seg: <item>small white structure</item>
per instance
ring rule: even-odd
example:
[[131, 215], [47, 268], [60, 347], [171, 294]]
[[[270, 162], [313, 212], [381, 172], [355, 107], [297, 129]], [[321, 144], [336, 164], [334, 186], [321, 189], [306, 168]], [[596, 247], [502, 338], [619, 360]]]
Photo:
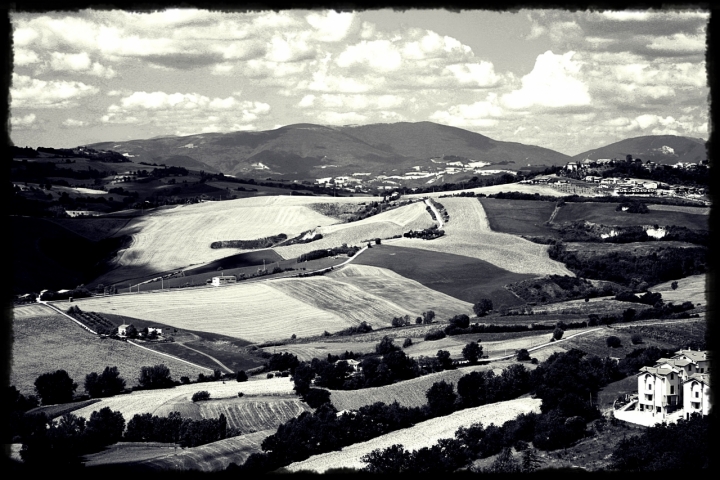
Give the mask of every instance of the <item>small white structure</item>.
[[158, 335], [162, 335], [162, 328], [157, 327], [148, 327], [148, 334], [150, 334], [154, 333]]
[[123, 325], [118, 326], [118, 335], [122, 337], [123, 337], [127, 336], [127, 329], [132, 325], [125, 324], [121, 324]]
[[237, 277], [233, 275], [226, 276], [222, 275], [223, 276], [218, 276], [212, 277], [212, 282], [210, 283], [214, 286], [218, 286], [230, 284], [233, 284], [237, 282]]

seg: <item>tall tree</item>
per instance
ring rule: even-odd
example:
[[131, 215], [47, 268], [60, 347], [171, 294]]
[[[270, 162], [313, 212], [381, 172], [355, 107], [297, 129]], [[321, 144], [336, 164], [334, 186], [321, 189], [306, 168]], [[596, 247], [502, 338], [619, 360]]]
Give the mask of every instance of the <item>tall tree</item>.
[[171, 377], [169, 368], [163, 364], [152, 366], [145, 366], [141, 368], [141, 373], [138, 382], [142, 387], [149, 389], [168, 388], [174, 386], [174, 382]]
[[34, 383], [36, 390], [41, 400], [43, 405], [59, 404], [71, 402], [78, 385], [73, 381], [65, 370], [58, 370], [52, 373], [46, 373], [39, 376]]
[[125, 380], [120, 377], [117, 367], [110, 367], [106, 366], [102, 373], [99, 375], [95, 372], [88, 374], [85, 379], [85, 389], [91, 397], [95, 398], [112, 396], [121, 393], [124, 389], [126, 384]]

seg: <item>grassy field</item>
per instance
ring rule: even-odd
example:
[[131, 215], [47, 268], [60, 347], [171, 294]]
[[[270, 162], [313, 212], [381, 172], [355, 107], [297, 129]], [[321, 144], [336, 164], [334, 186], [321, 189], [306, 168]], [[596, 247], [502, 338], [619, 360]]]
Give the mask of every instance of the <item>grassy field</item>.
[[136, 385], [142, 367], [163, 363], [170, 369], [172, 377], [176, 379], [184, 375], [195, 378], [201, 373], [209, 374], [210, 370], [196, 368], [182, 362], [144, 350], [123, 342], [110, 339], [102, 339], [84, 330], [67, 318], [59, 314], [47, 314], [39, 316], [16, 317], [13, 322], [13, 332], [11, 384], [16, 386], [22, 394], [34, 393], [34, 381], [39, 375], [64, 368], [78, 385], [77, 394], [84, 391], [83, 383], [86, 375], [92, 372], [101, 372], [107, 366], [117, 366], [119, 373], [126, 381], [128, 386]]
[[[325, 277], [356, 287], [370, 294], [386, 299], [403, 308], [413, 312], [433, 310], [438, 318], [443, 320], [462, 313], [472, 315], [472, 306], [470, 302], [460, 300], [435, 289], [429, 288], [418, 281], [403, 276], [389, 269], [353, 263], [345, 266], [326, 275]], [[367, 254], [384, 248], [374, 247], [366, 251], [357, 259], [359, 260]], [[421, 256], [426, 252], [420, 252]]]
[[596, 405], [603, 412], [608, 412], [613, 410], [613, 402], [617, 399], [619, 395], [629, 393], [637, 393], [638, 383], [636, 375], [632, 375], [622, 379], [611, 383], [607, 385], [598, 392]]
[[664, 226], [675, 225], [697, 230], [708, 230], [708, 216], [704, 213], [704, 209], [700, 207], [698, 211], [703, 213], [691, 213], [686, 210], [680, 211], [665, 209], [657, 209], [655, 205], [648, 207], [650, 211], [645, 214], [636, 214], [624, 212], [619, 212], [615, 210], [620, 203], [601, 203], [586, 202], [581, 203], [566, 203], [559, 211], [553, 222], [558, 223], [577, 221], [587, 221], [599, 224], [621, 226], [644, 225], [655, 225]]
[[708, 293], [706, 290], [706, 274], [700, 274], [677, 280], [678, 287], [673, 291], [672, 286], [673, 280], [656, 285], [650, 289], [654, 292], [658, 292], [662, 294], [663, 301], [668, 302], [672, 302], [678, 305], [688, 300], [697, 306], [706, 306]]
[[555, 202], [485, 198], [478, 198], [487, 216], [490, 227], [493, 231], [518, 235], [558, 236], [556, 231], [548, 226], [544, 225], [550, 218], [555, 208]]
[[[352, 264], [379, 267], [393, 271], [397, 274], [437, 291], [469, 303], [474, 303], [483, 298], [490, 298], [496, 306], [504, 304], [510, 306], [523, 302], [501, 286], [533, 277], [533, 275], [514, 273], [480, 259], [438, 251], [415, 248], [411, 246], [399, 246], [395, 243], [379, 245], [367, 250], [355, 260]], [[441, 241], [443, 237], [429, 242]], [[454, 314], [468, 312], [459, 311]]]
[[133, 224], [133, 244], [121, 253], [116, 263], [119, 267], [97, 280], [103, 283], [111, 283], [154, 273], [169, 271], [216, 260], [241, 251], [230, 252], [226, 249], [210, 249], [210, 243], [220, 240], [250, 240], [283, 233], [291, 237], [308, 229], [337, 222], [335, 219], [321, 215], [298, 202], [295, 197], [260, 197], [180, 206], [167, 210], [160, 211], [138, 218]]
[[671, 248], [702, 249], [700, 246], [684, 242], [672, 241], [666, 241], [662, 242], [635, 242], [623, 244], [586, 242], [568, 242], [564, 244], [568, 252], [575, 252], [579, 259], [586, 259], [595, 255], [606, 255], [614, 252], [629, 253], [640, 256], [649, 255], [660, 250]]
[[276, 251], [285, 258], [295, 258], [312, 250], [332, 248], [343, 244], [363, 246], [363, 241], [373, 240], [377, 238], [383, 239], [402, 234], [410, 230], [427, 228], [435, 224], [425, 208], [424, 203], [418, 202], [375, 215], [356, 222], [322, 226], [313, 232], [322, 234], [323, 238], [310, 243], [276, 247]]
[[177, 328], [219, 334], [255, 342], [289, 338], [293, 334], [304, 336], [321, 334], [326, 330], [331, 332], [350, 327], [353, 322], [332, 313], [302, 302], [271, 286], [272, 282], [255, 282], [214, 288], [187, 289], [161, 293], [147, 293], [110, 296], [79, 300], [75, 303], [83, 310], [104, 313], [117, 313], [149, 321], [154, 321]]
[[628, 326], [618, 325], [614, 328], [620, 332], [630, 335], [637, 333], [643, 338], [643, 346], [657, 344], [666, 344], [670, 347], [685, 347], [693, 344], [698, 345], [704, 345], [706, 341], [706, 332], [707, 324], [705, 318], [699, 318], [680, 321], [669, 321], [656, 324], [640, 324], [636, 326]]
[[404, 238], [387, 241], [393, 245], [411, 247], [438, 252], [449, 253], [480, 259], [511, 272], [538, 275], [556, 274], [574, 276], [561, 263], [551, 260], [547, 253], [547, 246], [536, 244], [513, 235], [492, 231], [482, 205], [475, 197], [441, 198], [441, 202], [445, 207], [451, 219], [444, 228], [446, 235], [432, 241]]
[[481, 422], [485, 426], [492, 424], [499, 426], [523, 413], [540, 412], [541, 399], [523, 398], [513, 400], [506, 401], [458, 411], [446, 416], [436, 418], [422, 422], [412, 427], [396, 431], [371, 440], [346, 447], [339, 451], [314, 456], [304, 461], [291, 464], [286, 468], [292, 472], [307, 470], [323, 473], [326, 469], [345, 467], [361, 469], [366, 465], [361, 461], [361, 457], [376, 449], [383, 449], [395, 444], [401, 444], [407, 450], [418, 450], [424, 447], [432, 447], [440, 438], [453, 438], [458, 428]]

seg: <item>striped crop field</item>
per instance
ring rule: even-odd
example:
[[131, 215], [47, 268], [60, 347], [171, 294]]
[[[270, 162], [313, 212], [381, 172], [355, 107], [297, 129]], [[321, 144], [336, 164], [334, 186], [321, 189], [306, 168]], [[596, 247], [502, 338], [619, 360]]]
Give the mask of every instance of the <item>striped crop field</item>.
[[276, 428], [228, 438], [196, 447], [184, 449], [179, 449], [171, 454], [167, 454], [135, 463], [139, 468], [161, 471], [185, 471], [190, 470], [207, 472], [224, 470], [231, 462], [241, 466], [252, 453], [262, 453], [261, 445], [263, 440], [274, 433]]
[[427, 399], [425, 395], [428, 389], [436, 382], [444, 380], [449, 383], [456, 384], [461, 377], [475, 371], [482, 371], [493, 370], [496, 374], [500, 374], [505, 366], [517, 362], [494, 362], [490, 364], [473, 366], [433, 373], [412, 379], [389, 385], [358, 390], [332, 390], [330, 400], [338, 411], [347, 410], [356, 410], [363, 406], [379, 402], [390, 404], [396, 401], [402, 406], [413, 407], [418, 407], [426, 405]]
[[310, 251], [335, 247], [345, 244], [350, 245], [362, 245], [363, 241], [379, 238], [383, 239], [402, 234], [410, 230], [427, 228], [435, 224], [425, 208], [425, 203], [418, 202], [375, 215], [356, 222], [322, 226], [314, 231], [323, 235], [323, 238], [309, 243], [278, 247], [273, 249], [284, 258], [295, 258]]
[[294, 200], [296, 197], [260, 197], [263, 201], [252, 198], [187, 205], [155, 212], [140, 218], [118, 233], [133, 235], [132, 245], [120, 253], [115, 261], [118, 267], [99, 278], [98, 282], [108, 284], [146, 275], [150, 272], [165, 272], [195, 264], [210, 262], [242, 250], [210, 249], [210, 243], [220, 240], [252, 240], [282, 233], [291, 237], [309, 229], [336, 223], [337, 219], [322, 215]]
[[[247, 382], [221, 381], [207, 382], [196, 384], [181, 385], [174, 388], [133, 392], [129, 394], [105, 398], [99, 402], [75, 411], [76, 415], [89, 418], [92, 412], [107, 407], [114, 411], [120, 411], [127, 422], [136, 414], [150, 413], [156, 415], [165, 416], [172, 411], [179, 411], [184, 417], [193, 418], [199, 418], [204, 417], [200, 404], [192, 402], [191, 398], [194, 393], [200, 391], [208, 391], [214, 400], [225, 400], [231, 403], [239, 400], [252, 401], [253, 397], [280, 396], [293, 395], [293, 385], [288, 376], [270, 379], [252, 380]], [[242, 399], [237, 397], [238, 392], [244, 392]], [[205, 412], [208, 416], [213, 410], [209, 409]]]
[[13, 317], [16, 319], [23, 319], [41, 316], [56, 315], [57, 313], [53, 309], [42, 304], [28, 304], [30, 305], [25, 305], [13, 307]]
[[272, 282], [273, 288], [286, 295], [325, 311], [334, 313], [352, 325], [358, 325], [363, 321], [370, 323], [374, 328], [389, 327], [394, 316], [411, 315], [413, 319], [422, 312], [407, 310], [385, 299], [366, 292], [354, 286], [321, 276], [298, 279], [279, 279]]
[[75, 303], [83, 310], [101, 313], [113, 313], [149, 321], [156, 321], [176, 328], [220, 334], [255, 342], [290, 338], [294, 333], [299, 337], [322, 334], [326, 330], [332, 332], [344, 329], [356, 323], [334, 313], [312, 306], [284, 293], [282, 289], [272, 287], [276, 282], [252, 282], [223, 287], [192, 289], [159, 293], [128, 294], [79, 300]]
[[[13, 332], [11, 382], [22, 394], [34, 394], [34, 381], [42, 374], [60, 369], [66, 370], [71, 378], [79, 385], [77, 393], [82, 393], [85, 376], [93, 372], [101, 373], [106, 366], [116, 366], [120, 374], [126, 381], [128, 387], [136, 385], [142, 367], [164, 363], [169, 369], [173, 378], [178, 379], [182, 376], [196, 378], [199, 373], [210, 374], [211, 369], [197, 368], [183, 362], [119, 341], [101, 338], [88, 332], [66, 317], [56, 312], [37, 316], [15, 316], [13, 323]], [[25, 307], [21, 307], [25, 313], [30, 312]]]
[[386, 299], [401, 307], [414, 312], [419, 312], [414, 316], [419, 316], [422, 311], [433, 310], [438, 318], [445, 319], [460, 314], [472, 315], [472, 304], [455, 298], [427, 287], [418, 282], [402, 276], [386, 268], [355, 264], [349, 264], [325, 276], [347, 284], [352, 285], [366, 292]]
[[515, 419], [518, 415], [533, 412], [540, 413], [541, 399], [520, 398], [513, 400], [500, 402], [462, 410], [449, 415], [428, 420], [409, 428], [396, 431], [371, 440], [346, 447], [340, 451], [331, 452], [311, 457], [304, 461], [291, 464], [286, 468], [291, 472], [306, 470], [322, 473], [328, 469], [345, 467], [361, 469], [366, 466], [360, 458], [376, 449], [384, 449], [396, 444], [400, 444], [407, 450], [418, 450], [424, 447], [431, 447], [439, 440], [445, 438], [453, 438], [458, 428], [480, 423], [486, 427], [492, 424], [499, 426], [510, 420]]
[[542, 275], [553, 274], [575, 276], [563, 264], [550, 259], [547, 253], [547, 246], [536, 244], [510, 234], [494, 232], [490, 229], [487, 217], [481, 204], [476, 198], [467, 197], [445, 198], [441, 200], [450, 216], [450, 220], [444, 228], [445, 236], [429, 241], [419, 239], [401, 238], [387, 241], [388, 244], [462, 255], [483, 260], [511, 272]]

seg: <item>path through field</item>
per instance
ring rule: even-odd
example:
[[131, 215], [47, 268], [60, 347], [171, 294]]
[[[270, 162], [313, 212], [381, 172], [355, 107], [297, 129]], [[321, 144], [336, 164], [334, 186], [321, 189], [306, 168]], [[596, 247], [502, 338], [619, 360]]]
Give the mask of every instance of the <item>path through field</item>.
[[550, 259], [547, 253], [547, 246], [533, 243], [514, 235], [491, 231], [484, 208], [476, 198], [468, 197], [440, 198], [439, 200], [446, 208], [450, 218], [444, 229], [445, 236], [430, 241], [406, 238], [387, 240], [386, 244], [457, 254], [480, 259], [512, 272], [541, 275], [554, 274], [574, 276], [562, 263]]
[[486, 427], [493, 423], [499, 426], [523, 413], [540, 412], [541, 399], [521, 398], [513, 400], [462, 410], [443, 417], [436, 418], [422, 422], [410, 428], [404, 429], [387, 434], [371, 440], [346, 447], [339, 451], [314, 456], [304, 461], [291, 464], [286, 468], [292, 472], [307, 470], [323, 473], [326, 469], [346, 467], [361, 469], [367, 465], [360, 459], [365, 455], [376, 449], [384, 449], [395, 444], [401, 444], [407, 450], [418, 450], [424, 447], [431, 447], [441, 438], [453, 438], [456, 431], [459, 427], [466, 427], [476, 423], [481, 423]]

